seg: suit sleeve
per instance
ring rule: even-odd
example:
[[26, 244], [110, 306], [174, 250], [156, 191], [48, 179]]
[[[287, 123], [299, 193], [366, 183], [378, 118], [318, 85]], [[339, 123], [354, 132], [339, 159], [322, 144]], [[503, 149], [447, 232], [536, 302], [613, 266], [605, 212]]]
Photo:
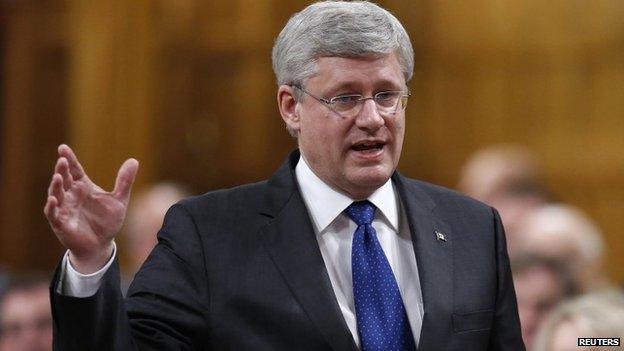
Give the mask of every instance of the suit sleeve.
[[489, 350], [526, 350], [522, 339], [517, 304], [505, 239], [505, 235], [501, 220], [497, 211], [492, 208], [493, 214], [496, 245], [497, 283], [497, 287], [496, 308], [489, 346]]
[[178, 204], [173, 206], [166, 215], [163, 227], [158, 234], [158, 243], [136, 276], [128, 292], [126, 300], [121, 295], [119, 268], [116, 260], [103, 278], [102, 285], [94, 296], [83, 298], [69, 297], [57, 293], [56, 284], [59, 272], [58, 267], [51, 288], [51, 294], [54, 328], [54, 350], [204, 350], [210, 345], [207, 317], [208, 296], [206, 274], [200, 237], [192, 217], [184, 207]]

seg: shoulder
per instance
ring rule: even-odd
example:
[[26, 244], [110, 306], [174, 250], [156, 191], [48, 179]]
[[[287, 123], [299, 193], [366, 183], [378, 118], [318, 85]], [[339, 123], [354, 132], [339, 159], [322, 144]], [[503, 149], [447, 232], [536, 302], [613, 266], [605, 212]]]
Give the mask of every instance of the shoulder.
[[186, 198], [180, 201], [175, 205], [182, 207], [193, 216], [205, 216], [206, 214], [221, 215], [225, 213], [231, 213], [247, 209], [258, 209], [266, 194], [267, 180], [260, 182], [242, 185], [231, 188], [214, 190], [203, 194]]
[[405, 177], [399, 177], [403, 184], [403, 188], [407, 196], [415, 196], [421, 201], [427, 201], [435, 212], [440, 213], [445, 213], [451, 215], [474, 216], [485, 216], [491, 218], [495, 210], [488, 205], [470, 197], [448, 188], [418, 180]]
[[405, 184], [405, 188], [409, 191], [414, 191], [415, 189], [424, 193], [434, 202], [436, 206], [454, 205], [459, 206], [466, 206], [472, 208], [490, 209], [490, 206], [457, 191], [452, 189], [422, 181], [405, 177], [401, 177], [401, 179]]
[[170, 208], [165, 218], [165, 222], [176, 223], [185, 223], [192, 226], [200, 235], [218, 236], [222, 234], [233, 235], [240, 231], [255, 231], [269, 222], [272, 218], [266, 211], [270, 199], [268, 195], [274, 192], [267, 181], [262, 181], [257, 183], [247, 184], [231, 188], [214, 190], [201, 195], [190, 197], [182, 200]]

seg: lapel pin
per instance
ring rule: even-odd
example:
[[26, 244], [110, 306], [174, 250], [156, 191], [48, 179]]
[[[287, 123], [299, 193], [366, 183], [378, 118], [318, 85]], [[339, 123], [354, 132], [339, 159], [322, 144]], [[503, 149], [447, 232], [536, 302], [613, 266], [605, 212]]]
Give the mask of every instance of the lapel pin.
[[438, 241], [442, 241], [446, 242], [447, 241], [445, 235], [442, 233], [436, 230], [435, 232], [436, 238]]

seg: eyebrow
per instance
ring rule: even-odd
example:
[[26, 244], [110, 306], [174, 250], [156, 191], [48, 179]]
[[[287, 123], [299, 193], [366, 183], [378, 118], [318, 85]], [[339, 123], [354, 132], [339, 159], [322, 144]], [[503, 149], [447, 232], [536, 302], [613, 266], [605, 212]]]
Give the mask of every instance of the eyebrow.
[[[361, 89], [362, 84], [356, 81], [347, 81], [341, 83], [338, 85], [327, 90], [327, 95], [336, 95], [338, 92], [346, 90], [356, 90]], [[393, 81], [385, 79], [379, 81], [374, 84], [375, 88], [380, 86], [385, 88], [380, 90], [402, 90], [402, 88]]]
[[348, 82], [343, 82], [336, 86], [332, 87], [331, 88], [327, 90], [327, 94], [330, 95], [334, 95], [339, 92], [341, 91], [345, 91], [356, 90], [362, 86], [358, 82], [352, 81], [346, 81]]

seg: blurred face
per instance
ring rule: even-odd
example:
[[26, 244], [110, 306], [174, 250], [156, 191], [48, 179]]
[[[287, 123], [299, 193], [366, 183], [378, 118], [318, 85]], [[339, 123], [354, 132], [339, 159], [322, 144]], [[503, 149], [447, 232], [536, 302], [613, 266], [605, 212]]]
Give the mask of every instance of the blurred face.
[[[366, 100], [359, 114], [353, 117], [345, 118], [306, 94], [296, 110], [298, 121], [290, 126], [298, 131], [298, 143], [303, 156], [315, 174], [334, 189], [356, 199], [365, 198], [386, 182], [395, 170], [401, 154], [405, 125], [404, 111], [400, 107], [394, 115], [384, 116], [379, 113], [373, 100]], [[334, 57], [325, 57], [317, 59], [317, 74], [307, 80], [304, 85], [304, 89], [318, 97], [329, 99], [337, 95], [356, 94], [368, 97], [384, 91], [407, 91], [405, 80], [395, 53], [383, 57], [358, 59]]]
[[41, 351], [52, 350], [52, 327], [51, 312], [47, 285], [43, 284], [38, 288], [26, 290], [20, 290], [8, 292], [4, 298], [0, 312], [0, 325], [2, 332], [0, 336], [0, 351], [18, 350], [23, 351]]
[[543, 267], [534, 267], [513, 276], [517, 299], [523, 339], [526, 345], [530, 346], [537, 331], [544, 317], [564, 296], [564, 291], [560, 282], [550, 269]]
[[[591, 349], [587, 347], [577, 347], [577, 340], [579, 337], [583, 337], [587, 335], [587, 333], [583, 333], [582, 329], [575, 322], [571, 320], [566, 320], [557, 326], [553, 333], [550, 350], [555, 351], [573, 351], [581, 349]], [[604, 347], [605, 350], [610, 349], [609, 347]]]

